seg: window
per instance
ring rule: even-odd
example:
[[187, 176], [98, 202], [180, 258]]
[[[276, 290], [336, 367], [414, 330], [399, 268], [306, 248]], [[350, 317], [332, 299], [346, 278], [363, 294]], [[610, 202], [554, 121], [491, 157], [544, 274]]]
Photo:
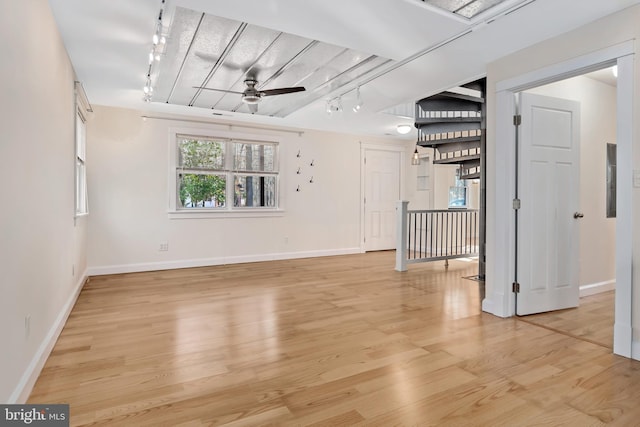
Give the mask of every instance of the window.
[[220, 211], [260, 209], [278, 209], [278, 161], [277, 154], [278, 144], [274, 142], [240, 140], [176, 134], [176, 210], [189, 211], [205, 210], [210, 211]]
[[467, 208], [468, 204], [468, 189], [466, 180], [459, 179], [459, 173], [460, 172], [456, 173], [455, 182], [454, 186], [449, 187], [449, 199], [448, 208]]
[[75, 166], [75, 210], [76, 216], [83, 215], [88, 213], [88, 203], [86, 177], [86, 129], [85, 118], [79, 109], [76, 116], [75, 153], [76, 153]]
[[417, 191], [425, 191], [430, 190], [430, 173], [429, 169], [431, 164], [429, 156], [420, 156], [420, 163], [417, 167], [417, 182], [416, 187]]

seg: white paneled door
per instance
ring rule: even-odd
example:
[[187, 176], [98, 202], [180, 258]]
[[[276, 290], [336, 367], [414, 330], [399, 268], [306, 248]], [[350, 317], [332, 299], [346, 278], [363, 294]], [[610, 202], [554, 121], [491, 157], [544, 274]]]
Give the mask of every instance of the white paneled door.
[[395, 213], [396, 204], [400, 197], [400, 167], [401, 153], [397, 151], [390, 151], [367, 149], [365, 153], [364, 174], [364, 187], [365, 250], [369, 251], [393, 249], [396, 243], [396, 224]]
[[517, 315], [523, 315], [574, 307], [579, 304], [579, 256], [578, 223], [580, 215], [579, 208], [579, 163], [580, 103], [573, 101], [523, 93], [520, 98], [521, 124], [519, 128], [519, 196], [521, 207], [518, 212], [518, 239], [517, 278], [520, 288], [517, 298]]

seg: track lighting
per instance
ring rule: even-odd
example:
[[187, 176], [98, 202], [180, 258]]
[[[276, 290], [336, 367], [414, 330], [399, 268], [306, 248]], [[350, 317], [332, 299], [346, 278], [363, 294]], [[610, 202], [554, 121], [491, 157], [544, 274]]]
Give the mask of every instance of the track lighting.
[[143, 88], [143, 101], [147, 102], [151, 102], [152, 99], [153, 89], [151, 77], [153, 74], [154, 63], [160, 61], [163, 51], [164, 46], [166, 43], [166, 37], [162, 34], [163, 26], [162, 21], [165, 2], [167, 0], [161, 0], [161, 7], [157, 17], [157, 21], [154, 33], [152, 37], [152, 44], [150, 52], [148, 56], [148, 70], [145, 84]]
[[361, 109], [362, 105], [362, 101], [360, 93], [360, 86], [358, 86], [356, 90], [356, 104], [353, 108], [353, 111], [356, 113]]
[[342, 101], [341, 97], [337, 97], [326, 101], [326, 111], [328, 115], [330, 115], [335, 112], [336, 113], [341, 113], [343, 110]]

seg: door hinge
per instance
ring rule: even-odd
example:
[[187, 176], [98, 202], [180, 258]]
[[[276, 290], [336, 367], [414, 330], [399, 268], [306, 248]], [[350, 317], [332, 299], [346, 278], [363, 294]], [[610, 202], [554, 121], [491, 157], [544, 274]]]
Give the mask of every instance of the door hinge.
[[513, 118], [513, 122], [514, 126], [518, 126], [521, 125], [522, 121], [522, 119], [521, 115], [514, 115]]
[[513, 282], [512, 285], [512, 292], [515, 293], [520, 293], [520, 284], [517, 282]]
[[515, 210], [519, 210], [521, 207], [521, 200], [519, 199], [513, 199], [513, 209]]

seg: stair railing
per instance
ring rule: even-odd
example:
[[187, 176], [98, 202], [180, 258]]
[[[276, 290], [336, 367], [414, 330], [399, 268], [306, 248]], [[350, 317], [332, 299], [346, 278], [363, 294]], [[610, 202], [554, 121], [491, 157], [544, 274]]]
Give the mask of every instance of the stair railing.
[[477, 209], [421, 210], [408, 210], [408, 201], [399, 201], [396, 208], [397, 220], [396, 271], [406, 271], [408, 264], [441, 260], [445, 260], [447, 265], [449, 259], [472, 257], [478, 255], [479, 248], [478, 227], [479, 213]]

